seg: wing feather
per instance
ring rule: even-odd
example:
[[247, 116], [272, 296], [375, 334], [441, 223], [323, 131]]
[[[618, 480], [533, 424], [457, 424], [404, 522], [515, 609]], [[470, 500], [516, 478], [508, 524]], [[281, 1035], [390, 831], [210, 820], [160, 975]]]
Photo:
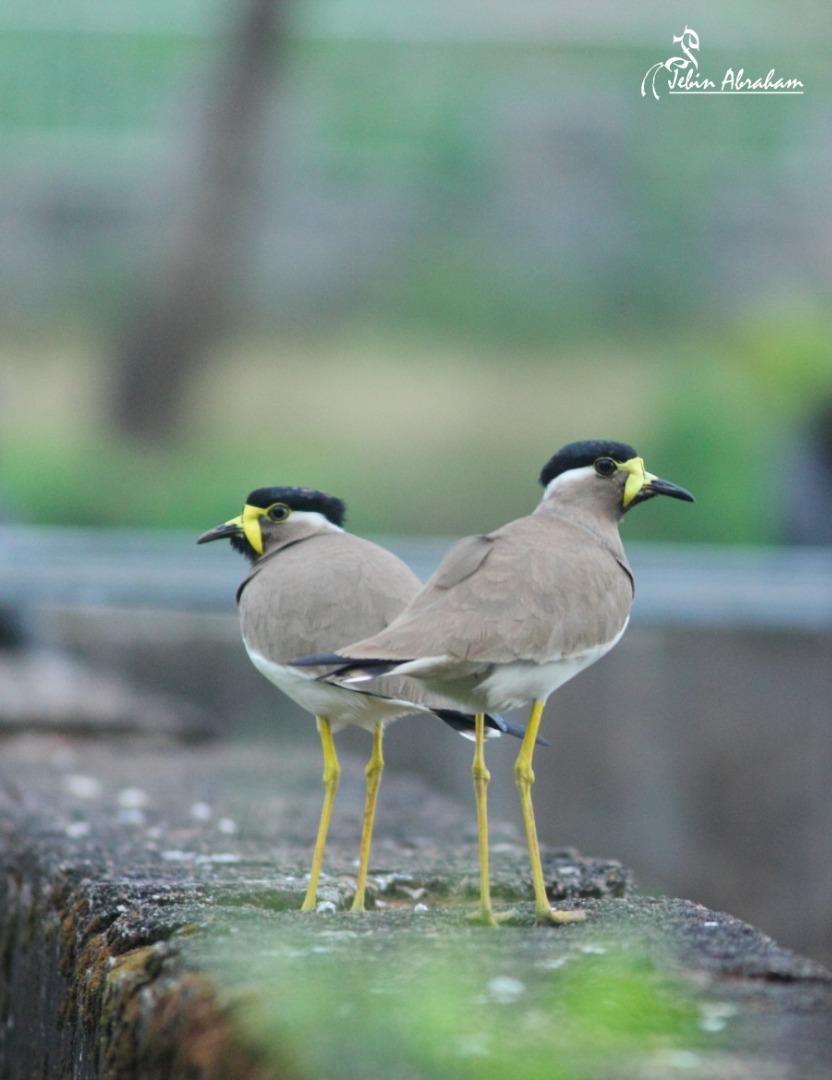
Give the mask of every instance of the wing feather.
[[521, 518], [484, 537], [472, 537], [453, 548], [431, 580], [386, 630], [355, 644], [335, 650], [346, 657], [412, 660], [419, 657], [440, 656], [480, 663], [502, 663], [518, 660], [541, 662], [575, 654], [614, 638], [624, 626], [632, 601], [631, 583], [617, 552], [562, 518], [542, 514]]

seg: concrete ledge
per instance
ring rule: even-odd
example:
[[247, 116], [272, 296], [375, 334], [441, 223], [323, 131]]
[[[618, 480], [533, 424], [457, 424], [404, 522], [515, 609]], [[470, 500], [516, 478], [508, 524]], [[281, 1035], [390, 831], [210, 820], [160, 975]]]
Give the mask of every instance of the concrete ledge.
[[322, 940], [348, 957], [371, 955], [394, 940], [415, 951], [428, 940], [469, 941], [478, 954], [492, 952], [500, 970], [524, 975], [612, 947], [640, 944], [664, 967], [685, 973], [699, 994], [730, 1001], [734, 1016], [730, 1042], [708, 1061], [709, 1076], [826, 1076], [832, 1066], [829, 977], [819, 965], [788, 952], [745, 923], [686, 901], [639, 897], [622, 867], [613, 860], [584, 859], [569, 851], [548, 852], [545, 866], [551, 895], [588, 908], [588, 923], [555, 930], [531, 927], [526, 855], [511, 832], [494, 823], [494, 889], [500, 901], [518, 906], [521, 925], [493, 932], [465, 924], [464, 914], [477, 891], [472, 810], [439, 798], [408, 776], [390, 775], [383, 790], [371, 890], [379, 909], [359, 918], [340, 911], [351, 896], [362, 799], [361, 762], [346, 761], [322, 896], [334, 913], [303, 917], [297, 912], [319, 805], [319, 762], [315, 755], [280, 755], [270, 748], [210, 744], [186, 747], [164, 740], [60, 738], [43, 734], [14, 736], [3, 741], [0, 795], [3, 981], [0, 990], [0, 1068], [4, 1076], [260, 1078], [275, 1075], [239, 1031], [230, 1002], [209, 961], [212, 942], [232, 931], [241, 950], [259, 958], [253, 984], [266, 983], [273, 963], [257, 945], [267, 938], [277, 950], [305, 940], [314, 951]]

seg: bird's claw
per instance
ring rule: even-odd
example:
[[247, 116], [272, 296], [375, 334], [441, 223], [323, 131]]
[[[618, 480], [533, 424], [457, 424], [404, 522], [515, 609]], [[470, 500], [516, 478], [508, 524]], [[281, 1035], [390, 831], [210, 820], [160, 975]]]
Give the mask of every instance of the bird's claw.
[[548, 907], [536, 909], [534, 922], [538, 925], [564, 925], [583, 922], [587, 920], [587, 913], [582, 910], [560, 910]]
[[466, 919], [469, 923], [491, 927], [497, 927], [502, 923], [511, 921], [516, 915], [514, 909], [504, 912], [496, 913], [489, 909], [480, 909], [467, 915]]

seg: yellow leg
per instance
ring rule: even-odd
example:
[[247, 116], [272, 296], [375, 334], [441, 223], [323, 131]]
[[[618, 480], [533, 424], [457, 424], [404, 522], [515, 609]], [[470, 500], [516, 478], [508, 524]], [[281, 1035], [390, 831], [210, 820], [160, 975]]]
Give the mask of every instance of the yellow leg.
[[541, 699], [534, 703], [518, 757], [515, 764], [515, 777], [519, 793], [530, 858], [537, 922], [569, 923], [585, 920], [586, 916], [583, 911], [556, 911], [551, 908], [546, 891], [532, 802], [531, 790], [535, 777], [531, 764], [545, 704]]
[[316, 910], [318, 884], [334, 802], [340, 778], [340, 766], [337, 756], [330, 721], [324, 717], [316, 717], [317, 725], [321, 740], [324, 762], [323, 776], [324, 796], [316, 841], [314, 849], [308, 887], [305, 898], [300, 910], [304, 912]]
[[351, 911], [356, 912], [364, 912], [366, 886], [377, 800], [384, 764], [382, 748], [383, 736], [383, 724], [377, 721], [374, 732], [372, 753], [365, 769], [366, 783], [366, 795], [356, 889]]
[[488, 820], [487, 813], [487, 791], [490, 778], [490, 773], [486, 766], [484, 752], [485, 730], [485, 715], [479, 712], [475, 717], [475, 752], [472, 767], [472, 771], [477, 812], [480, 878], [480, 909], [476, 920], [488, 926], [496, 926], [497, 922], [492, 909], [490, 890]]

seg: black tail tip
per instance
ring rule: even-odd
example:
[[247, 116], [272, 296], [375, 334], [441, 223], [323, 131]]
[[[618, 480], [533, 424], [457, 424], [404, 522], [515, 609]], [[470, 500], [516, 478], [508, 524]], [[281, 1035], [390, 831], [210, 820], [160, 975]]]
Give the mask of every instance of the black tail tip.
[[[454, 730], [469, 738], [475, 729], [475, 716], [459, 710], [443, 709], [433, 709], [434, 714], [441, 719]], [[522, 726], [512, 723], [497, 713], [485, 715], [485, 726], [489, 731], [509, 735], [516, 738], [521, 739], [525, 736], [525, 730]], [[548, 746], [548, 741], [538, 736], [535, 745]]]

